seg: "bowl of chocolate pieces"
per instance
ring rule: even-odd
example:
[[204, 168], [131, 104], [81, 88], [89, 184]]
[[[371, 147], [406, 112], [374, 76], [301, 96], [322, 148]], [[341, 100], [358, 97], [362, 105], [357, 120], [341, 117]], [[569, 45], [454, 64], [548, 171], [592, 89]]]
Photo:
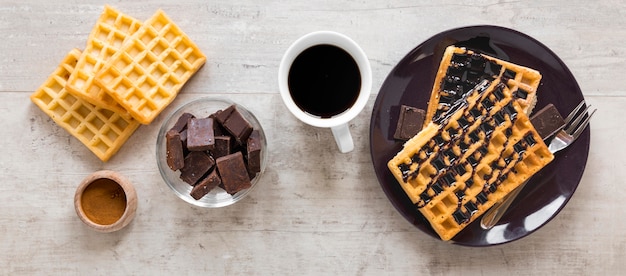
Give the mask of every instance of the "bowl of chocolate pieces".
[[267, 157], [267, 144], [264, 132], [256, 117], [244, 107], [226, 99], [206, 97], [194, 100], [183, 105], [166, 118], [159, 131], [156, 146], [156, 154], [157, 162], [162, 178], [176, 195], [190, 204], [202, 207], [222, 207], [230, 205], [242, 199], [254, 188], [264, 171]]

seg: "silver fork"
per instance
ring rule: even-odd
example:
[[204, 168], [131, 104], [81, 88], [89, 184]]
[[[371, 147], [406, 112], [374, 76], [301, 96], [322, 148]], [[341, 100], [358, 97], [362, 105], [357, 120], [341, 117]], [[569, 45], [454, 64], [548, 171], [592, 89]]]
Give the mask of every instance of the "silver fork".
[[[564, 127], [558, 132], [550, 143], [548, 147], [551, 153], [555, 153], [567, 147], [574, 142], [588, 125], [591, 118], [597, 109], [592, 110], [590, 115], [588, 112], [590, 106], [585, 106], [584, 99], [566, 118]], [[520, 192], [528, 182], [530, 180], [527, 180], [506, 196], [500, 201], [493, 205], [483, 216], [480, 223], [481, 227], [486, 230], [491, 229], [500, 219]]]

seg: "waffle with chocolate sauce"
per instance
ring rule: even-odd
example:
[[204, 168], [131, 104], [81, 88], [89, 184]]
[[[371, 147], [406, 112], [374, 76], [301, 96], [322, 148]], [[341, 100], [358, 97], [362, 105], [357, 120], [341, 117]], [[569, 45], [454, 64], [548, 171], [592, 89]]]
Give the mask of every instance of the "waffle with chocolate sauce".
[[105, 4], [104, 10], [90, 33], [86, 46], [79, 59], [75, 69], [69, 78], [66, 85], [66, 89], [75, 96], [87, 101], [94, 105], [112, 110], [126, 117], [130, 118], [130, 114], [109, 95], [94, 82], [95, 75], [102, 67], [109, 58], [121, 48], [123, 44], [132, 34], [138, 30], [141, 25], [140, 21], [120, 12]]
[[412, 201], [443, 240], [449, 240], [493, 205], [546, 165], [554, 158], [524, 112], [517, 98], [513, 96], [507, 86], [497, 78], [493, 81], [484, 80], [447, 108], [445, 112], [441, 113], [419, 133], [404, 144], [403, 148], [388, 164], [389, 169]]
[[123, 107], [138, 121], [143, 124], [148, 124], [168, 105], [172, 102], [182, 87], [191, 77], [206, 62], [206, 57], [197, 46], [162, 10], [158, 10], [152, 17], [145, 21], [142, 25], [102, 67], [96, 75], [95, 82], [101, 87]]
[[448, 110], [450, 106], [470, 92], [473, 88], [483, 80], [493, 81], [498, 78], [506, 85], [526, 115], [530, 114], [536, 103], [536, 92], [542, 76], [538, 71], [470, 50], [453, 46], [448, 46], [441, 61], [433, 86], [424, 122], [424, 128], [434, 118]]
[[73, 71], [82, 52], [77, 49], [73, 49], [66, 56], [58, 67], [48, 78], [30, 97], [31, 101], [63, 128], [89, 148], [101, 161], [106, 161], [115, 154], [140, 125], [137, 121], [123, 116], [111, 110], [96, 106], [71, 94], [64, 88], [68, 78]]

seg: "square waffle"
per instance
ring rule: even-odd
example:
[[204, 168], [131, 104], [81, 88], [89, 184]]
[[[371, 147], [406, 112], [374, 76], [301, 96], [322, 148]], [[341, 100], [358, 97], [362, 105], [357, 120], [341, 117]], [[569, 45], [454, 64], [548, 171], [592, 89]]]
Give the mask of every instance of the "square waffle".
[[66, 88], [72, 94], [89, 102], [94, 105], [112, 110], [127, 117], [131, 115], [109, 95], [94, 82], [95, 75], [102, 67], [109, 58], [122, 47], [123, 43], [135, 32], [140, 28], [141, 22], [106, 5], [103, 12], [97, 21], [89, 36], [85, 49], [79, 59], [75, 69], [67, 81]]
[[206, 61], [206, 57], [185, 33], [181, 31], [178, 26], [171, 21], [161, 9], [150, 18], [141, 27], [103, 67], [96, 77], [96, 83], [102, 87], [140, 123], [149, 124], [175, 97], [185, 83]]
[[388, 164], [389, 169], [412, 201], [443, 240], [449, 240], [493, 205], [541, 169], [554, 158], [516, 99], [505, 84], [498, 79], [491, 82], [486, 79], [472, 89], [419, 133], [404, 144], [403, 148]]
[[79, 140], [99, 158], [103, 161], [107, 161], [110, 157], [114, 155], [140, 124], [131, 118], [127, 118], [111, 110], [95, 106], [88, 102], [71, 94], [64, 88], [68, 78], [73, 71], [81, 54], [79, 50], [73, 48], [63, 60], [59, 66], [48, 78], [29, 98], [59, 125]]
[[507, 85], [508, 89], [528, 116], [536, 104], [536, 92], [541, 79], [541, 74], [536, 70], [508, 62], [470, 50], [449, 45], [444, 53], [435, 79], [424, 122], [424, 127], [435, 117], [444, 112], [457, 100], [461, 98], [482, 80], [486, 79], [492, 81], [499, 77]]

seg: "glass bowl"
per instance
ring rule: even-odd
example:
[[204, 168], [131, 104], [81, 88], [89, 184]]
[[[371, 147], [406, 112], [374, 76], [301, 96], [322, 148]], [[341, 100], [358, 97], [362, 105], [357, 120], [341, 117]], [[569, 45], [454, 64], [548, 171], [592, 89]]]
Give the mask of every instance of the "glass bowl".
[[[191, 204], [202, 207], [214, 208], [227, 206], [235, 203], [247, 196], [257, 184], [264, 172], [267, 161], [267, 144], [266, 137], [260, 123], [254, 115], [244, 107], [229, 100], [220, 98], [208, 97], [204, 97], [189, 102], [181, 106], [166, 118], [159, 131], [156, 144], [156, 157], [159, 170], [164, 181], [167, 185], [178, 197]], [[261, 170], [251, 181], [252, 187], [242, 190], [232, 195], [228, 193], [219, 186], [214, 188], [207, 194], [198, 200], [194, 199], [190, 194], [193, 187], [189, 184], [180, 179], [180, 171], [174, 171], [167, 165], [166, 154], [166, 141], [165, 136], [167, 131], [171, 129], [181, 115], [185, 113], [190, 113], [199, 118], [207, 117], [217, 111], [225, 109], [234, 104], [237, 109], [248, 122], [252, 125], [253, 129], [259, 131], [261, 144], [260, 158], [261, 162]]]

